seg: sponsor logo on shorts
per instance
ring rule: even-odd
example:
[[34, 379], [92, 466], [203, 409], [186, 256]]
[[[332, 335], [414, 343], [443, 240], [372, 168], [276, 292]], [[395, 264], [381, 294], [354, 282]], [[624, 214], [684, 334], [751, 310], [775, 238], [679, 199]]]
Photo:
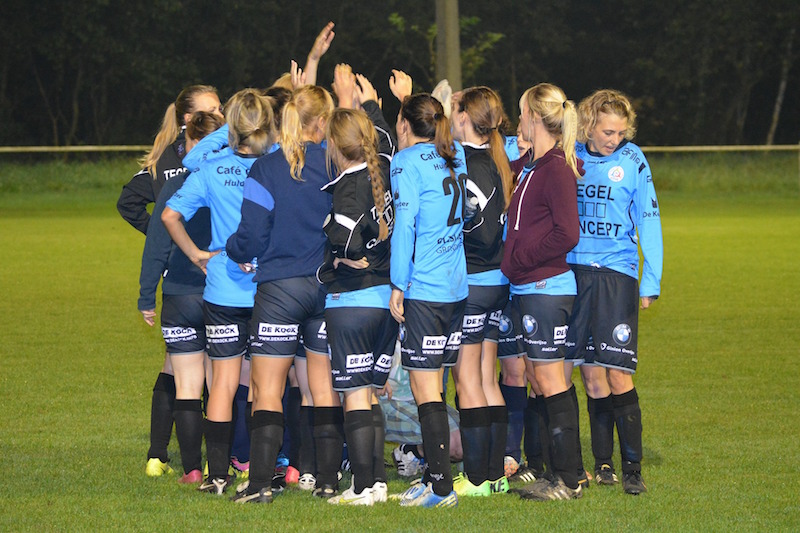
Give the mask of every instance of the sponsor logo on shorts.
[[494, 327], [498, 327], [500, 323], [500, 320], [502, 315], [502, 311], [501, 310], [497, 310], [489, 314], [488, 321], [489, 325]]
[[185, 341], [189, 341], [197, 339], [197, 332], [195, 328], [189, 327], [162, 327], [162, 334], [165, 342], [170, 343]]
[[447, 341], [446, 346], [446, 350], [458, 350], [461, 344], [462, 333], [463, 332], [460, 331], [451, 333]]
[[535, 289], [540, 290], [542, 290], [546, 289], [547, 285], [547, 281], [545, 280], [540, 280], [535, 283]]
[[526, 335], [531, 336], [535, 335], [538, 330], [538, 324], [536, 320], [533, 316], [529, 315], [524, 315], [522, 318], [522, 323], [523, 329]]
[[635, 355], [634, 351], [627, 349], [609, 345], [605, 343], [601, 343], [600, 349], [605, 352], [606, 351], [625, 354], [626, 355]]
[[464, 315], [462, 326], [464, 333], [473, 333], [482, 331], [484, 327], [486, 319], [486, 313], [478, 315]]
[[401, 343], [405, 341], [406, 335], [406, 328], [404, 324], [400, 324], [398, 330], [398, 337]]
[[612, 335], [615, 341], [618, 345], [625, 346], [630, 342], [632, 335], [632, 331], [631, 327], [627, 324], [621, 323], [614, 328]]
[[346, 356], [346, 373], [359, 373], [371, 370], [373, 363], [373, 353], [366, 353], [364, 354], [351, 354]]
[[511, 319], [506, 314], [501, 314], [499, 321], [498, 327], [499, 331], [503, 336], [507, 336], [513, 332], [513, 325]]
[[568, 326], [563, 324], [562, 326], [558, 326], [554, 327], [554, 344], [558, 345], [560, 344], [564, 344], [567, 336]]
[[392, 355], [388, 354], [381, 354], [378, 358], [375, 364], [375, 370], [384, 373], [389, 373], [391, 369], [392, 363]]
[[437, 354], [441, 353], [444, 349], [448, 339], [446, 336], [423, 336], [421, 345], [423, 354]]
[[613, 182], [620, 182], [624, 177], [624, 169], [620, 166], [614, 166], [609, 170], [608, 174], [608, 178]]
[[206, 325], [206, 335], [209, 343], [225, 343], [237, 341], [239, 337], [239, 329], [238, 324], [229, 324], [227, 325]]
[[317, 333], [318, 339], [325, 340], [327, 339], [327, 334], [326, 323], [327, 322], [323, 321]]
[[295, 340], [297, 337], [299, 329], [299, 325], [295, 324], [276, 324], [259, 322], [257, 335], [260, 341], [284, 341]]

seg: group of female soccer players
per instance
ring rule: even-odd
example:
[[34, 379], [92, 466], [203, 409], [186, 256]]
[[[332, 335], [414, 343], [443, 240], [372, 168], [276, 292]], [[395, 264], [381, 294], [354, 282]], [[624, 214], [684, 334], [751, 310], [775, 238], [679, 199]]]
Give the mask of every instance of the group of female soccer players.
[[[618, 91], [598, 90], [577, 106], [558, 87], [544, 82], [526, 90], [520, 100], [520, 136], [531, 148], [508, 157], [505, 114], [496, 91], [478, 86], [454, 93], [448, 109], [429, 93], [412, 93], [411, 78], [396, 70], [388, 85], [401, 104], [394, 135], [382, 115], [378, 95], [371, 82], [345, 65], [336, 66], [332, 94], [315, 84], [316, 64], [333, 39], [332, 23], [318, 37], [305, 72], [293, 67], [291, 89], [240, 90], [224, 105], [225, 126], [193, 145], [220, 124], [219, 100], [210, 86], [186, 88], [171, 109], [143, 171], [126, 188], [119, 208], [158, 199], [153, 220], [139, 211], [139, 227], [147, 230], [139, 307], [150, 326], [155, 320], [155, 288], [163, 271], [162, 327], [169, 357], [154, 389], [153, 420], [173, 412], [186, 483], [200, 483], [199, 490], [222, 495], [229, 488], [235, 395], [249, 360], [249, 479], [235, 488], [234, 502], [268, 503], [286, 484], [273, 475], [284, 438], [284, 394], [288, 380], [304, 384], [303, 405], [313, 405], [313, 460], [292, 465], [313, 494], [339, 504], [369, 505], [387, 500], [383, 416], [376, 397], [385, 386], [397, 340], [418, 409], [426, 468], [423, 478], [397, 496], [403, 506], [452, 507], [460, 496], [485, 496], [513, 491], [531, 500], [578, 499], [587, 481], [580, 450], [577, 397], [571, 379], [573, 365], [579, 364], [587, 393], [596, 481], [601, 484], [617, 483], [613, 460], [613, 428], [618, 427], [624, 492], [638, 494], [647, 490], [641, 478], [641, 412], [632, 376], [637, 364], [638, 307], [647, 308], [659, 294], [662, 254], [659, 212], [649, 167], [640, 149], [632, 143], [636, 117], [628, 99]], [[504, 470], [509, 418], [496, 374], [499, 336], [510, 339], [504, 352], [525, 355], [530, 397], [525, 411], [527, 467], [529, 485], [511, 490]], [[453, 479], [441, 370], [453, 366], [465, 470]], [[147, 474], [157, 475], [168, 469], [163, 431], [151, 444]], [[345, 440], [353, 476], [351, 486], [339, 494], [337, 474]], [[211, 362], [204, 418], [201, 406], [207, 354]], [[157, 394], [167, 396], [171, 385], [175, 391], [174, 405], [157, 408]], [[205, 435], [208, 474], [202, 478], [200, 446]], [[639, 249], [645, 259], [639, 287]]]

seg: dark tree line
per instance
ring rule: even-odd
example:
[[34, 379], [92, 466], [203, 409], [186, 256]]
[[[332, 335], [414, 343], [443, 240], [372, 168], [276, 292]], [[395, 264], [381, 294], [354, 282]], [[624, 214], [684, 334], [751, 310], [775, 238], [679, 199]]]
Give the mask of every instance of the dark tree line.
[[[73, 2], [8, 0], [3, 5], [0, 51], [0, 145], [148, 144], [165, 110], [183, 86], [197, 82], [217, 85], [223, 99], [245, 86], [265, 86], [286, 70], [292, 57], [302, 63], [319, 29], [329, 20], [336, 22], [336, 39], [320, 67], [319, 83], [329, 83], [336, 62], [345, 61], [372, 79], [386, 100], [387, 114], [397, 112], [385, 83], [394, 67], [412, 74], [417, 89], [430, 90], [435, 83], [435, 3], [428, 0], [330, 1], [151, 0], [147, 2], [91, 0]], [[613, 87], [629, 93], [641, 117], [638, 141], [642, 144], [764, 144], [773, 130], [774, 143], [797, 143], [800, 139], [800, 73], [796, 29], [800, 24], [800, 3], [795, 0], [720, 0], [659, 2], [652, 0], [595, 0], [460, 1], [463, 85], [489, 85], [500, 92], [512, 121], [518, 116], [517, 101], [523, 89], [545, 80], [559, 84], [576, 101], [598, 87]]]

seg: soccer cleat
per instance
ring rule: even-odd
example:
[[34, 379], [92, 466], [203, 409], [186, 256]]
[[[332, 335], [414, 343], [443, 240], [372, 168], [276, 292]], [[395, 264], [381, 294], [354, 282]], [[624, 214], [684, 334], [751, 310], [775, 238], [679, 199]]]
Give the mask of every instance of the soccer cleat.
[[287, 484], [295, 484], [299, 482], [300, 473], [295, 467], [289, 466], [286, 471], [285, 478]]
[[608, 464], [602, 464], [599, 469], [595, 469], [595, 479], [598, 485], [613, 485], [618, 483], [618, 478], [612, 466]]
[[500, 494], [507, 493], [510, 489], [508, 478], [503, 476], [498, 479], [494, 481], [488, 481], [489, 485], [490, 483], [491, 494]]
[[412, 477], [422, 473], [425, 463], [411, 452], [403, 452], [400, 447], [395, 447], [392, 452], [392, 455], [398, 474], [403, 477]]
[[457, 507], [458, 503], [458, 497], [454, 489], [447, 496], [440, 496], [433, 492], [432, 484], [428, 483], [420, 495], [415, 498], [408, 500], [404, 500], [400, 502], [401, 506], [432, 508], [444, 508]]
[[327, 503], [341, 505], [359, 505], [370, 506], [374, 504], [373, 491], [371, 487], [367, 487], [360, 493], [356, 493], [352, 485], [339, 495], [329, 498]]
[[157, 458], [151, 458], [147, 460], [146, 469], [146, 475], [150, 477], [158, 477], [164, 474], [169, 474], [173, 473], [173, 469], [168, 465], [168, 462], [163, 462]]
[[184, 474], [178, 481], [178, 483], [185, 484], [191, 484], [198, 483], [202, 481], [202, 472], [198, 469], [194, 469], [189, 472]]
[[249, 485], [249, 481], [240, 484], [237, 488], [236, 493], [231, 499], [234, 503], [272, 503], [273, 499], [273, 494], [270, 487], [265, 487], [253, 493], [248, 493]]
[[538, 480], [527, 490], [521, 493], [521, 498], [537, 501], [565, 500], [582, 498], [582, 486], [578, 485], [577, 489], [572, 489], [566, 486], [560, 478], [556, 477], [553, 481], [543, 478]]
[[[232, 478], [236, 476], [237, 474], [236, 470], [234, 468], [233, 464], [229, 464], [228, 472], [228, 476]], [[209, 469], [207, 461], [206, 463], [203, 470], [203, 477], [206, 478], [209, 476]], [[249, 461], [248, 464], [248, 473], [249, 471]]]
[[320, 487], [316, 487], [312, 492], [312, 495], [324, 499], [329, 499], [336, 496], [338, 490], [338, 486], [334, 485], [324, 485]]
[[518, 462], [514, 457], [510, 456], [504, 456], [504, 474], [508, 479], [513, 475], [519, 470], [520, 466]]
[[197, 489], [198, 491], [218, 495], [224, 494], [230, 484], [229, 478], [214, 478], [212, 479], [206, 478]]
[[588, 488], [591, 478], [588, 473], [588, 472], [582, 469], [580, 474], [579, 475], [578, 484], [583, 488]]
[[282, 493], [286, 487], [285, 473], [277, 473], [272, 477], [271, 484], [271, 489], [275, 496], [276, 495]]
[[531, 468], [525, 463], [523, 463], [516, 472], [516, 473], [509, 477], [509, 482], [516, 483], [514, 482], [533, 483], [538, 479], [544, 476], [544, 472], [538, 472]]
[[638, 495], [647, 491], [647, 488], [639, 471], [632, 472], [623, 472], [623, 489], [625, 493], [633, 495]]
[[388, 488], [387, 483], [379, 481], [374, 483], [372, 489], [373, 495], [373, 499], [375, 503], [380, 503], [388, 501]]
[[477, 486], [470, 482], [465, 473], [458, 473], [453, 480], [453, 490], [460, 496], [491, 496], [491, 483], [487, 480]]
[[229, 474], [234, 475], [239, 479], [249, 479], [249, 461], [244, 463], [239, 461], [236, 457], [232, 457], [229, 469]]
[[304, 473], [299, 477], [298, 482], [298, 487], [302, 490], [306, 490], [310, 491], [315, 489], [316, 483], [316, 479], [314, 475], [310, 473]]
[[412, 481], [410, 486], [406, 490], [401, 493], [393, 494], [389, 496], [390, 499], [403, 501], [410, 500], [415, 498], [422, 494], [426, 486], [420, 478]]

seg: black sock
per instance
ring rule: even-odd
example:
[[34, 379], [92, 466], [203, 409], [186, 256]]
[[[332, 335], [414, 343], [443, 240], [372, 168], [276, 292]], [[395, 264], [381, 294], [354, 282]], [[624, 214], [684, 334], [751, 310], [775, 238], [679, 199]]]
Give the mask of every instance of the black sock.
[[553, 473], [559, 476], [567, 487], [574, 489], [578, 487], [578, 479], [577, 472], [579, 468], [579, 462], [575, 436], [578, 419], [569, 391], [566, 391], [544, 399], [549, 419], [548, 425]]
[[512, 457], [519, 463], [522, 459], [522, 455], [521, 444], [525, 428], [524, 413], [527, 401], [527, 394], [526, 387], [518, 387], [505, 385], [501, 383], [500, 389], [506, 404], [508, 424], [508, 429], [506, 449], [504, 454]]
[[602, 464], [607, 464], [613, 468], [614, 428], [614, 407], [611, 395], [599, 399], [592, 398], [587, 395], [587, 408], [591, 431], [592, 450], [595, 461], [595, 470], [599, 470]]
[[232, 436], [231, 451], [231, 456], [243, 463], [248, 462], [250, 457], [250, 438], [247, 421], [248, 417], [248, 402], [251, 412], [252, 404], [247, 399], [249, 391], [249, 387], [240, 384], [237, 389], [234, 399], [233, 421], [234, 421]]
[[537, 404], [537, 398], [533, 397], [529, 397], [524, 412], [524, 447], [527, 465], [537, 473], [541, 473], [545, 470], [540, 431], [540, 413]]
[[423, 455], [419, 452], [419, 444], [403, 444], [399, 447], [402, 453], [406, 453], [411, 452], [415, 457], [419, 459], [423, 459]]
[[637, 393], [635, 388], [630, 391], [621, 395], [612, 395], [615, 419], [619, 438], [622, 461], [622, 469], [624, 473], [641, 471], [641, 463], [643, 451], [642, 442], [642, 429], [641, 412]]
[[585, 475], [585, 470], [582, 455], [582, 450], [580, 438], [579, 413], [579, 407], [575, 385], [571, 384], [567, 392], [569, 393], [576, 415], [576, 421], [575, 432], [576, 444], [575, 444], [578, 456], [578, 465], [577, 474], [579, 479], [582, 479]]
[[423, 446], [427, 463], [428, 477], [433, 485], [433, 491], [440, 496], [447, 496], [452, 490], [452, 474], [450, 469], [449, 428], [446, 406], [443, 402], [429, 402], [418, 406], [419, 418], [423, 440]]
[[173, 413], [175, 397], [175, 385], [173, 376], [165, 373], [159, 373], [152, 392], [150, 430], [150, 447], [148, 451], [148, 459], [157, 458], [163, 462], [168, 462], [167, 448], [171, 437], [173, 423]]
[[472, 484], [477, 486], [488, 479], [489, 445], [491, 421], [489, 417], [489, 410], [485, 407], [460, 409], [460, 430], [462, 442], [464, 471]]
[[387, 478], [386, 467], [384, 457], [385, 431], [385, 424], [383, 412], [380, 404], [373, 404], [371, 409], [372, 417], [372, 423], [374, 435], [373, 462], [373, 476], [375, 482], [386, 482]]
[[250, 452], [251, 456], [249, 477], [250, 481], [248, 493], [252, 494], [270, 485], [274, 474], [276, 461], [283, 437], [283, 414], [279, 412], [263, 410], [257, 410], [252, 417], [252, 422]]
[[300, 418], [302, 397], [299, 387], [289, 387], [287, 394], [287, 407], [284, 413], [285, 426], [288, 430], [289, 439], [288, 454], [289, 461], [291, 465], [297, 468], [299, 464], [299, 454], [301, 438], [300, 433], [300, 427], [301, 423]]
[[353, 477], [353, 485], [356, 493], [361, 493], [365, 488], [370, 487], [374, 484], [373, 473], [373, 457], [375, 433], [372, 420], [372, 409], [368, 410], [353, 410], [344, 412], [344, 429], [349, 455], [350, 464]]
[[316, 461], [314, 435], [314, 408], [311, 406], [302, 406], [300, 409], [299, 427], [300, 441], [298, 445], [298, 453], [296, 466], [301, 475], [308, 473], [316, 475]]
[[343, 422], [343, 412], [341, 407], [314, 407], [314, 435], [317, 473], [316, 477], [317, 487], [325, 486], [336, 486], [338, 482], [337, 474], [341, 463], [344, 439]]
[[494, 481], [500, 479], [504, 474], [504, 461], [508, 432], [508, 412], [505, 405], [501, 406], [488, 406], [489, 417], [491, 422], [490, 431], [488, 466], [488, 479]]
[[228, 474], [228, 470], [230, 459], [230, 439], [233, 424], [232, 421], [227, 421], [217, 422], [206, 419], [204, 421], [204, 431], [206, 443], [206, 448], [207, 462], [209, 471], [208, 475], [209, 479], [222, 478], [226, 478]]
[[203, 425], [202, 400], [176, 400], [173, 413], [176, 433], [180, 449], [183, 468], [186, 475], [194, 469], [202, 470], [202, 448]]

